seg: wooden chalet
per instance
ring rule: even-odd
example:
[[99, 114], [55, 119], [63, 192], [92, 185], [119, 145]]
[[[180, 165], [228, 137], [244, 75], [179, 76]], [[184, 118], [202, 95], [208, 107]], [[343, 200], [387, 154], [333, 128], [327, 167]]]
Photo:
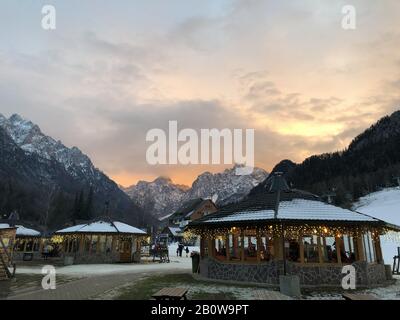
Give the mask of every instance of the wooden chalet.
[[400, 231], [400, 227], [389, 224], [376, 218], [324, 202], [318, 197], [310, 193], [289, 188], [284, 178], [278, 174], [270, 177], [265, 189], [254, 192], [238, 203], [226, 206], [215, 213], [191, 222], [185, 230], [201, 236], [200, 273], [206, 277], [216, 279], [264, 283], [278, 285], [280, 275], [299, 275], [301, 285], [318, 285], [341, 286], [343, 266], [351, 264], [355, 267], [358, 285], [370, 286], [385, 283], [387, 279], [380, 243], [380, 236], [390, 231]]
[[182, 205], [174, 214], [169, 217], [169, 224], [174, 226], [178, 226], [181, 228], [185, 227], [190, 221], [194, 221], [217, 211], [217, 208], [213, 201], [209, 199], [198, 198], [198, 199], [189, 200]]

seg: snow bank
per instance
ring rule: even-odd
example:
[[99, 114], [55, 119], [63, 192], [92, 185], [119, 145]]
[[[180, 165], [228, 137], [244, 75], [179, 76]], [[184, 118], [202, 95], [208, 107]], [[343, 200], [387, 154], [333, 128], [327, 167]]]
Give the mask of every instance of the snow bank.
[[[377, 192], [373, 193], [361, 198], [358, 202], [354, 204], [353, 209], [365, 214], [367, 214], [390, 223], [395, 224], [400, 226], [400, 188], [390, 188]], [[397, 255], [397, 247], [400, 247], [400, 240], [391, 240], [381, 237], [384, 260], [386, 264], [393, 264], [393, 256]]]

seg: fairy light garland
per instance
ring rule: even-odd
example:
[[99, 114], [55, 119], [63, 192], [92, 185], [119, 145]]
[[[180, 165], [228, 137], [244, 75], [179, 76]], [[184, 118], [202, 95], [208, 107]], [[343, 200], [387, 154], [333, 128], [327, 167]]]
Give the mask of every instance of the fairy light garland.
[[[301, 225], [284, 225], [284, 236], [290, 238], [297, 238], [304, 234], [310, 236], [312, 235], [324, 237], [340, 237], [343, 235], [356, 236], [371, 232], [372, 236], [384, 235], [391, 231], [391, 238], [396, 239], [400, 239], [400, 235], [398, 232], [394, 232], [385, 227], [355, 226], [356, 227], [340, 226], [332, 226], [322, 225], [318, 226], [309, 224], [305, 224]], [[273, 225], [259, 226], [224, 227], [210, 228], [210, 229], [194, 227], [189, 227], [185, 232], [192, 234], [198, 235], [205, 238], [214, 238], [228, 234], [239, 234], [243, 232], [247, 235], [250, 233], [256, 235], [257, 233], [266, 234], [266, 233], [271, 234], [277, 237], [281, 237], [283, 235], [282, 230], [282, 226], [278, 224]]]

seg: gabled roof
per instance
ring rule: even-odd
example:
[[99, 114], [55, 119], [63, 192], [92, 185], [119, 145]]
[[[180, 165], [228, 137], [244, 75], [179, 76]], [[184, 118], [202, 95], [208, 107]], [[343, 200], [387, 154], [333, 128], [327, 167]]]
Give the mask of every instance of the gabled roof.
[[168, 228], [173, 236], [181, 236], [182, 234], [182, 229], [178, 227], [168, 227]]
[[185, 216], [189, 213], [195, 210], [200, 207], [200, 206], [205, 200], [202, 199], [202, 198], [198, 198], [196, 199], [192, 199], [185, 202], [182, 205], [174, 214], [174, 216], [177, 215], [185, 215]]
[[56, 234], [61, 234], [82, 233], [114, 233], [131, 234], [144, 235], [147, 233], [142, 230], [124, 223], [116, 221], [108, 221], [98, 220], [90, 223], [82, 224], [77, 225], [60, 230], [56, 231]]
[[198, 199], [192, 199], [185, 202], [183, 204], [175, 213], [170, 216], [170, 220], [171, 218], [180, 217], [188, 217], [194, 212], [198, 209], [204, 204], [212, 200], [208, 199], [196, 198]]
[[318, 196], [301, 190], [290, 189], [285, 182], [278, 183], [275, 181], [262, 190], [251, 194], [241, 201], [237, 203], [225, 206], [215, 213], [206, 216], [190, 223], [188, 227], [203, 226], [232, 225], [237, 224], [256, 224], [261, 222], [276, 223], [284, 222], [303, 223], [319, 223], [323, 222], [328, 223], [340, 222], [343, 223], [384, 225], [393, 229], [393, 225], [388, 224], [383, 221], [367, 215], [354, 211], [323, 202]]

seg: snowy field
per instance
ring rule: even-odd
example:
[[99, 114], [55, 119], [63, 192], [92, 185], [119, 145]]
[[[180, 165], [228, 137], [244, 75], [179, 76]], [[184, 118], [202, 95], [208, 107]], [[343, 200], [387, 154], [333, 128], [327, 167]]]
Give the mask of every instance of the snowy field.
[[[389, 188], [378, 192], [372, 193], [360, 199], [352, 208], [359, 212], [373, 216], [377, 218], [400, 226], [400, 188]], [[386, 264], [393, 264], [393, 256], [397, 255], [397, 247], [400, 247], [400, 238], [396, 236], [396, 239], [387, 239], [387, 237], [381, 237], [384, 259]]]

